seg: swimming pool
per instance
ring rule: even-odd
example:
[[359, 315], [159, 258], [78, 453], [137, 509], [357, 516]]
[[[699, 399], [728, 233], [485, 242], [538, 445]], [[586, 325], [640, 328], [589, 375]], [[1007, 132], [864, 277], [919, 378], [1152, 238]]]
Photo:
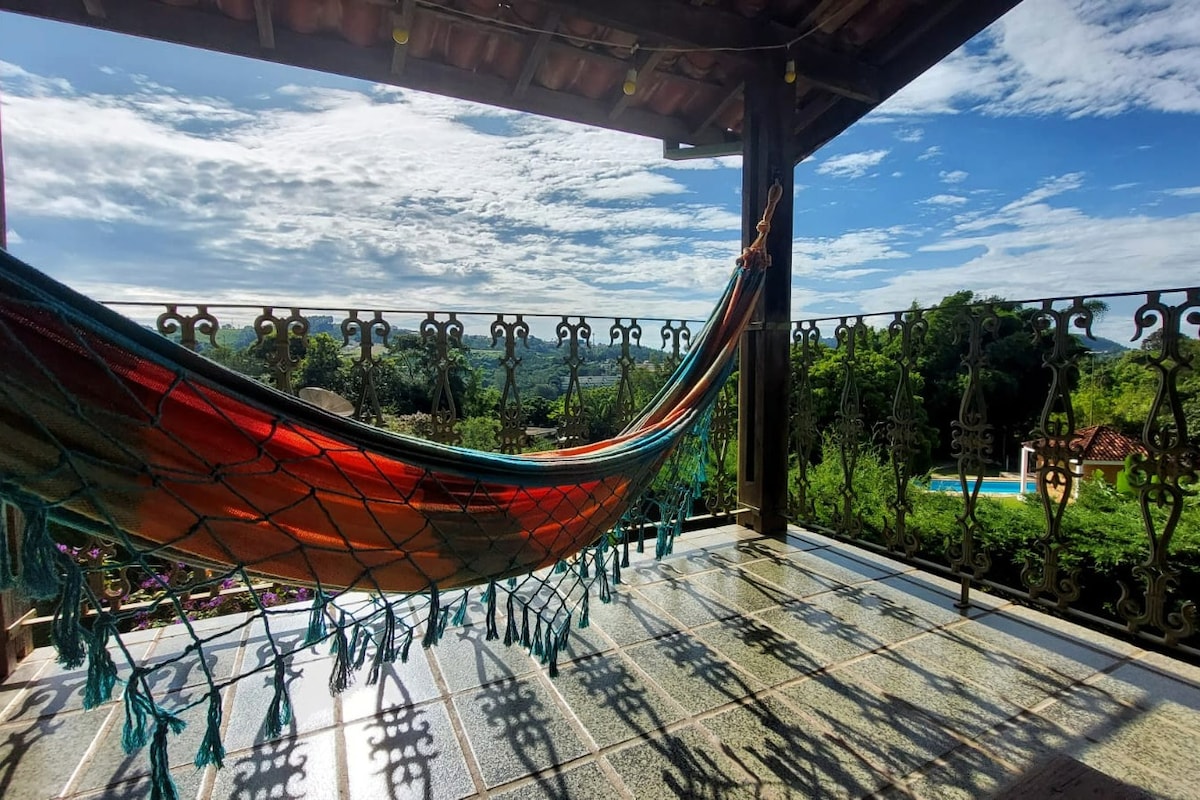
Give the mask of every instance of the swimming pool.
[[[1020, 480], [988, 478], [984, 478], [980, 488], [980, 494], [1020, 494]], [[960, 481], [956, 479], [931, 479], [928, 488], [932, 491], [946, 492], [951, 491], [961, 491]], [[1025, 492], [1031, 493], [1036, 491], [1036, 482], [1027, 480]], [[972, 488], [974, 482], [968, 481], [968, 491]]]

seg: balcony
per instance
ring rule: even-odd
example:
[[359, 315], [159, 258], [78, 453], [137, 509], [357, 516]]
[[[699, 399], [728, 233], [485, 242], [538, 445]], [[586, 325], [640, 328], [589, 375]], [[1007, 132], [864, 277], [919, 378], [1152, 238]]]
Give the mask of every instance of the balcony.
[[[281, 739], [264, 742], [259, 726], [270, 683], [253, 676], [226, 696], [226, 768], [197, 770], [189, 763], [204, 723], [200, 708], [172, 751], [175, 778], [183, 797], [621, 797], [865, 797], [983, 797], [1025, 779], [1032, 796], [1099, 788], [1105, 797], [1136, 796], [1128, 785], [1161, 797], [1191, 797], [1200, 772], [1190, 754], [1200, 742], [1200, 669], [990, 595], [974, 594], [970, 610], [955, 610], [958, 586], [913, 568], [798, 528], [783, 541], [727, 526], [684, 535], [673, 557], [637, 564], [612, 605], [595, 604], [591, 627], [576, 631], [555, 679], [519, 648], [485, 641], [480, 623], [451, 627], [439, 647], [414, 652], [374, 687], [358, 686], [331, 700], [327, 687], [332, 658], [309, 650], [294, 659], [287, 673], [296, 717]], [[146, 796], [146, 755], [124, 756], [120, 747], [121, 703], [80, 711], [81, 672], [63, 672], [45, 647], [25, 659], [0, 692], [4, 755], [0, 778], [6, 798]], [[261, 631], [250, 626], [210, 651], [218, 675], [246, 669], [263, 657]], [[151, 660], [170, 659], [189, 641], [174, 625], [132, 635], [129, 644]], [[186, 694], [200, 676], [182, 665], [162, 689]], [[290, 614], [293, 631], [306, 625], [307, 607]]]
[[[187, 797], [794, 796], [979, 797], [1022, 783], [1035, 796], [1053, 791], [1188, 797], [1197, 778], [1190, 754], [1200, 739], [1200, 671], [1185, 660], [1196, 656], [1195, 415], [1192, 358], [1200, 289], [1108, 297], [950, 303], [936, 308], [793, 322], [789, 535], [773, 539], [727, 522], [738, 513], [736, 397], [732, 383], [713, 412], [707, 479], [693, 526], [664, 562], [634, 560], [612, 605], [593, 604], [591, 626], [574, 632], [554, 679], [523, 648], [486, 640], [479, 619], [450, 627], [439, 647], [413, 652], [375, 687], [359, 685], [331, 700], [327, 687], [332, 659], [309, 649], [292, 659], [287, 676], [296, 716], [282, 738], [266, 742], [260, 728], [270, 684], [253, 676], [225, 692], [226, 768], [189, 766], [205, 722], [195, 709], [172, 755], [173, 775]], [[508, 452], [550, 445], [527, 438], [537, 387], [556, 387], [547, 424], [561, 443], [588, 440], [622, 424], [685, 351], [695, 323], [659, 320], [167, 305], [120, 309], [184, 343], [292, 392], [323, 373], [363, 420], [453, 443], [465, 439]], [[65, 672], [43, 646], [19, 663], [0, 693], [4, 797], [139, 797], [148, 792], [146, 756], [121, 753], [122, 702], [81, 711], [82, 672]], [[205, 646], [217, 677], [249, 673], [267, 657], [261, 627], [223, 617], [193, 623], [199, 631], [237, 630]], [[181, 656], [190, 641], [173, 625], [127, 634], [136, 656], [160, 663]], [[1119, 429], [1142, 414], [1121, 459], [1091, 459], [1079, 434], [1105, 423]], [[199, 685], [199, 672], [182, 659], [157, 690], [184, 698]], [[1146, 347], [1105, 356], [1092, 335], [1124, 329]], [[306, 604], [278, 610], [295, 641], [309, 619]], [[1102, 391], [1115, 376], [1137, 385], [1121, 409]], [[33, 613], [11, 625], [18, 640], [36, 626]], [[558, 371], [531, 378], [537, 352]], [[956, 377], [929, 385], [939, 359]], [[1037, 358], [1013, 387], [1019, 360], [1032, 352]], [[1110, 535], [1113, 552], [1093, 547]]]

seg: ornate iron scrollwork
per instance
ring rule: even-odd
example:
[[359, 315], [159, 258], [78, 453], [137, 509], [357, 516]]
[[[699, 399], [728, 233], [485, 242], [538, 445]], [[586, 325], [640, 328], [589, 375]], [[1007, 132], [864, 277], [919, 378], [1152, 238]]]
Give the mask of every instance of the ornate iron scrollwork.
[[843, 355], [843, 385], [836, 417], [840, 460], [844, 478], [840, 487], [841, 508], [835, 511], [835, 524], [840, 533], [848, 538], [857, 538], [863, 532], [863, 521], [855, 509], [857, 493], [854, 487], [854, 479], [865, 426], [862, 411], [856, 364], [857, 346], [865, 340], [866, 327], [861, 316], [849, 321], [849, 317], [842, 317], [834, 331], [835, 338]]
[[1055, 310], [1051, 300], [1046, 300], [1031, 319], [1035, 343], [1046, 333], [1052, 333], [1052, 347], [1043, 357], [1043, 364], [1051, 373], [1051, 385], [1034, 433], [1033, 447], [1038, 495], [1044, 512], [1045, 530], [1039, 540], [1043, 552], [1040, 563], [1028, 556], [1021, 572], [1021, 578], [1034, 600], [1042, 595], [1053, 595], [1057, 608], [1064, 609], [1080, 596], [1079, 569], [1074, 569], [1061, 576], [1061, 554], [1065, 545], [1062, 534], [1062, 518], [1074, 494], [1076, 479], [1073, 465], [1081, 458], [1081, 446], [1074, 438], [1076, 419], [1070, 392], [1072, 372], [1076, 370], [1080, 351], [1071, 329], [1076, 328], [1092, 339], [1091, 325], [1094, 315], [1081, 298], [1075, 298], [1070, 307]]
[[452, 390], [451, 377], [454, 366], [451, 356], [451, 349], [462, 347], [463, 326], [454, 313], [449, 313], [445, 320], [438, 320], [436, 312], [427, 312], [426, 319], [421, 322], [420, 333], [424, 342], [433, 349], [434, 386], [431, 397], [431, 435], [434, 441], [450, 444], [460, 444], [461, 438], [457, 425], [458, 419], [456, 405]]
[[309, 326], [308, 319], [301, 315], [298, 308], [291, 308], [288, 317], [278, 317], [272, 307], [263, 307], [263, 312], [253, 321], [258, 344], [264, 343], [268, 337], [272, 337], [272, 345], [265, 353], [265, 360], [272, 374], [276, 388], [285, 393], [294, 393], [292, 381], [292, 377], [302, 357], [291, 353], [291, 337], [295, 336], [306, 342]]
[[520, 314], [508, 322], [503, 315], [497, 315], [490, 328], [493, 348], [503, 337], [504, 353], [498, 360], [505, 373], [499, 406], [500, 423], [499, 442], [501, 453], [519, 453], [524, 443], [524, 432], [525, 422], [516, 377], [517, 372], [522, 360], [516, 353], [517, 340], [528, 348], [529, 327]]
[[907, 515], [912, 510], [908, 495], [912, 461], [919, 448], [918, 423], [918, 407], [912, 385], [912, 378], [916, 365], [917, 350], [923, 343], [929, 325], [921, 310], [908, 312], [895, 312], [887, 330], [894, 341], [898, 339], [900, 344], [899, 368], [900, 372], [887, 425], [887, 430], [896, 494], [890, 505], [893, 517], [885, 520], [883, 534], [885, 542], [890, 549], [903, 552], [910, 557], [917, 553], [919, 541], [907, 523]]
[[809, 521], [816, 515], [811, 496], [811, 477], [810, 472], [814, 451], [818, 443], [818, 435], [811, 376], [811, 370], [817, 356], [817, 349], [820, 339], [820, 330], [814, 321], [801, 321], [796, 323], [792, 333], [793, 346], [799, 348], [799, 361], [794, 393], [795, 403], [791, 420], [798, 469], [795, 491], [790, 498], [791, 504], [790, 515], [799, 522]]
[[947, 552], [951, 566], [958, 573], [980, 579], [991, 567], [991, 557], [977, 542], [983, 528], [975, 513], [986, 466], [991, 462], [994, 438], [991, 425], [987, 422], [987, 413], [982, 381], [982, 371], [986, 363], [983, 340], [986, 333], [996, 334], [1000, 320], [990, 305], [981, 308], [962, 309], [957, 318], [956, 341], [961, 341], [962, 333], [966, 332], [968, 348], [961, 360], [967, 371], [967, 385], [961, 398], [958, 419], [951, 423], [951, 451], [957, 460], [959, 480], [964, 503], [963, 513], [958, 517], [959, 539], [950, 543]]
[[705, 505], [710, 514], [720, 516], [732, 513], [737, 508], [737, 488], [735, 476], [728, 466], [730, 450], [736, 444], [738, 412], [737, 405], [738, 383], [732, 378], [727, 381], [718, 394], [710, 420], [709, 445], [713, 466], [704, 487]]
[[197, 333], [207, 338], [213, 347], [217, 346], [215, 337], [219, 327], [218, 319], [208, 310], [208, 305], [196, 305], [196, 314], [188, 315], [180, 313], [176, 304], [168, 304], [164, 313], [160, 314], [156, 321], [156, 330], [164, 336], [171, 336], [178, 333], [180, 344], [191, 351], [197, 350]]
[[664, 349], [670, 348], [665, 365], [668, 370], [673, 370], [680, 362], [683, 354], [691, 344], [691, 331], [686, 321], [666, 320], [661, 329], [661, 334]]
[[[1142, 583], [1142, 598], [1135, 599], [1133, 591], [1123, 580], [1117, 608], [1132, 633], [1144, 627], [1158, 628], [1167, 644], [1173, 644], [1195, 633], [1197, 612], [1193, 600], [1181, 601], [1174, 610], [1170, 610], [1172, 590], [1178, 585], [1179, 570], [1170, 564], [1169, 549], [1187, 497], [1196, 493], [1188, 488], [1200, 478], [1200, 456], [1188, 436], [1187, 421], [1179, 390], [1180, 375], [1195, 368], [1181, 346], [1183, 322], [1200, 326], [1200, 289], [1189, 289], [1183, 302], [1174, 306], [1163, 301], [1160, 292], [1149, 292], [1145, 303], [1134, 313], [1136, 328], [1133, 340], [1138, 340], [1147, 329], [1161, 321], [1156, 348], [1147, 351], [1148, 364], [1158, 375], [1157, 391], [1143, 429], [1144, 454], [1133, 456], [1127, 473], [1130, 487], [1137, 493], [1149, 547], [1147, 558], [1132, 570], [1134, 577]], [[1155, 511], [1162, 515], [1160, 528]]]
[[371, 320], [359, 320], [357, 311], [350, 311], [348, 317], [342, 321], [340, 326], [344, 345], [349, 345], [352, 339], [357, 339], [359, 346], [359, 356], [353, 360], [353, 367], [360, 377], [361, 388], [355, 404], [354, 418], [360, 420], [366, 419], [376, 425], [383, 424], [383, 415], [377, 392], [377, 372], [380, 360], [374, 353], [377, 335], [379, 345], [387, 346], [391, 328], [390, 324], [384, 319], [380, 311], [374, 311]]
[[610, 345], [620, 341], [620, 355], [617, 360], [620, 375], [617, 389], [616, 404], [616, 413], [620, 427], [624, 427], [633, 417], [637, 410], [633, 391], [632, 372], [636, 363], [631, 352], [631, 346], [640, 345], [642, 329], [636, 318], [630, 319], [629, 324], [623, 324], [622, 319], [618, 317], [610, 328]]
[[559, 432], [559, 439], [569, 446], [586, 440], [588, 430], [581, 385], [579, 378], [579, 370], [584, 361], [580, 348], [581, 343], [587, 347], [591, 345], [591, 326], [584, 317], [577, 317], [573, 323], [568, 316], [563, 316], [556, 327], [557, 341], [560, 348], [565, 341], [568, 345], [568, 351], [563, 360], [568, 368], [568, 383], [563, 396], [563, 416]]

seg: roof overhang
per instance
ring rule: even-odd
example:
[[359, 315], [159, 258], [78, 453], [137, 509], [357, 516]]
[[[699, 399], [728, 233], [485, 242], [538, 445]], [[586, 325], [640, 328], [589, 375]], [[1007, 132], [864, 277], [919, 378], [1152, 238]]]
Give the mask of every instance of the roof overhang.
[[[661, 139], [667, 157], [686, 158], [739, 152], [742, 146], [743, 92], [746, 81], [795, 76], [791, 148], [795, 162], [805, 158], [1014, 6], [1015, 0], [556, 0], [49, 0], [0, 0], [0, 9], [107, 30], [400, 86]], [[625, 83], [635, 75], [633, 93], [625, 93]]]

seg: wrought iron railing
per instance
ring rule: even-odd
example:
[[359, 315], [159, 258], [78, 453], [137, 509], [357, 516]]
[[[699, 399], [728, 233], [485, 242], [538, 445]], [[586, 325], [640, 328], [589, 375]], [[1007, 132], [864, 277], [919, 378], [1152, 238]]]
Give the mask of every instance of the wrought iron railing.
[[[1200, 596], [1200, 504], [1196, 495], [1200, 450], [1200, 351], [1200, 289], [987, 302], [959, 294], [939, 307], [796, 321], [793, 328], [792, 463], [790, 514], [795, 523], [821, 528], [852, 542], [889, 553], [960, 581], [963, 608], [974, 586], [1193, 652], [1198, 650], [1196, 603]], [[1123, 334], [1133, 351], [1103, 351], [1096, 331]], [[944, 470], [952, 492], [935, 491], [945, 483], [925, 482]], [[1007, 498], [992, 492], [1015, 488]]]
[[[592, 317], [571, 315], [344, 309], [204, 304], [108, 303], [117, 310], [154, 327], [161, 334], [295, 395], [303, 386], [314, 337], [324, 332], [336, 340], [344, 379], [340, 388], [348, 392], [354, 419], [389, 427], [402, 412], [381, 399], [381, 373], [386, 362], [402, 363], [413, 386], [426, 393], [419, 412], [428, 424], [403, 429], [443, 443], [463, 444], [463, 427], [470, 415], [464, 406], [463, 383], [493, 391], [485, 403], [469, 410], [496, 423], [494, 449], [510, 454], [531, 448], [530, 428], [554, 429], [542, 448], [591, 441], [626, 425], [679, 363], [699, 325], [696, 320]], [[736, 511], [736, 392], [732, 382], [721, 395], [709, 426], [711, 455], [703, 502], [696, 507], [719, 517]], [[530, 413], [532, 387], [554, 407], [554, 420], [536, 419]], [[540, 386], [534, 388], [527, 374], [537, 369]], [[238, 351], [251, 351], [253, 358], [234, 359]]]

